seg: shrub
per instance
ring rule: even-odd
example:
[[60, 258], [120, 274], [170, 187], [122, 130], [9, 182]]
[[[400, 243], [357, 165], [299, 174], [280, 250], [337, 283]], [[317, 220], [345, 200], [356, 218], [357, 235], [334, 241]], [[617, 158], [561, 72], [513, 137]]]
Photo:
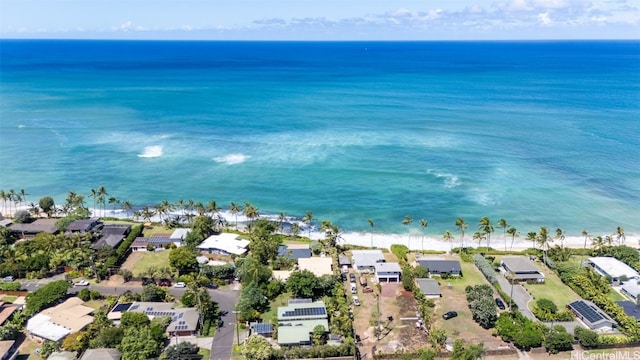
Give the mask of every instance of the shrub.
[[579, 341], [582, 346], [587, 348], [594, 347], [598, 346], [600, 343], [599, 339], [598, 334], [594, 331], [580, 327], [575, 327], [574, 332], [575, 338]]
[[91, 297], [90, 290], [87, 288], [83, 288], [83, 289], [79, 291], [77, 295], [81, 300], [85, 302], [90, 300], [90, 295]]
[[393, 254], [397, 256], [400, 261], [404, 260], [405, 262], [407, 259], [407, 255], [409, 251], [408, 247], [404, 245], [394, 244], [390, 246], [390, 250]]
[[21, 283], [19, 282], [4, 282], [0, 283], [0, 290], [7, 291], [17, 291], [21, 289]]
[[491, 263], [480, 254], [476, 254], [472, 257], [476, 266], [483, 274], [488, 281], [492, 284], [497, 284], [497, 279], [495, 273], [495, 271], [492, 266]]

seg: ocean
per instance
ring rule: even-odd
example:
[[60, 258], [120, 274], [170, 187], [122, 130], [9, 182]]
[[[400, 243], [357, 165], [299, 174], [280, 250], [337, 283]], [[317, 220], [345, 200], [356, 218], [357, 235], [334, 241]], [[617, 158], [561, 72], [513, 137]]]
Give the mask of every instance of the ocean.
[[[426, 42], [228, 42], [0, 40], [0, 189], [26, 189], [28, 203], [48, 194], [61, 204], [70, 189], [83, 194], [91, 207], [90, 190], [103, 185], [111, 196], [141, 206], [181, 200], [207, 203], [211, 199], [227, 210], [231, 201], [254, 204], [262, 215], [283, 213], [298, 218], [310, 210], [316, 220], [330, 220], [346, 233], [426, 234], [440, 239], [445, 229], [457, 234], [454, 221], [462, 215], [473, 233], [481, 216], [507, 220], [522, 236], [543, 226], [564, 229], [568, 236], [579, 236], [584, 228], [591, 234], [610, 234], [620, 225], [629, 234], [640, 233], [640, 41]], [[414, 220], [410, 225], [401, 224], [407, 214]], [[428, 219], [428, 227], [420, 229], [419, 219]]]

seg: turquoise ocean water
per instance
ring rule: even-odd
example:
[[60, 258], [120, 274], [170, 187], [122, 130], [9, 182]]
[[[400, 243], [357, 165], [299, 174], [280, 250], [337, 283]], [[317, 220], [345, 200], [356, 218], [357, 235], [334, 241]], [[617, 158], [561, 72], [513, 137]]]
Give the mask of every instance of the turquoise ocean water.
[[0, 49], [0, 189], [26, 189], [29, 202], [48, 194], [61, 203], [69, 189], [86, 195], [102, 184], [111, 195], [139, 206], [190, 199], [205, 203], [213, 199], [227, 209], [229, 202], [251, 201], [263, 214], [284, 212], [299, 217], [310, 209], [318, 220], [331, 220], [347, 232], [369, 231], [368, 218], [374, 219], [378, 232], [403, 233], [409, 231], [401, 223], [406, 214], [414, 218], [413, 228], [421, 217], [429, 220], [428, 233], [455, 231], [454, 220], [463, 215], [474, 232], [480, 217], [505, 218], [523, 234], [543, 226], [564, 228], [568, 234], [578, 236], [583, 229], [608, 233], [622, 225], [628, 234], [640, 232], [640, 49], [639, 41], [559, 42], [173, 42], [115, 41], [31, 41], [1, 40]]

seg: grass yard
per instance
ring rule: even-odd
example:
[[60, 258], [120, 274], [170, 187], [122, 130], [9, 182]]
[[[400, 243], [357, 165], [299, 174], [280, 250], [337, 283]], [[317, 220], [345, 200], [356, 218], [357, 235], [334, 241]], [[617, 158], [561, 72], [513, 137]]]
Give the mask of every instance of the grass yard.
[[542, 284], [529, 284], [523, 283], [523, 285], [533, 298], [534, 301], [540, 298], [546, 298], [551, 300], [561, 309], [565, 308], [568, 303], [581, 299], [571, 288], [570, 288], [563, 283], [554, 271], [548, 269], [544, 269], [536, 263], [544, 273], [545, 277], [545, 282]]
[[0, 301], [8, 303], [12, 303], [16, 301], [17, 297], [18, 296], [11, 296], [7, 295], [5, 296], [0, 298]]
[[210, 349], [200, 348], [199, 349], [198, 354], [201, 355], [203, 360], [208, 359], [210, 359]]
[[292, 298], [290, 293], [282, 293], [272, 301], [270, 305], [270, 310], [267, 312], [262, 314], [261, 319], [266, 323], [270, 323], [277, 322], [277, 308], [281, 306], [288, 306], [288, 300]]
[[144, 237], [148, 237], [165, 234], [172, 235], [170, 234], [174, 231], [172, 229], [168, 229], [163, 226], [157, 225], [153, 225], [149, 226], [145, 226], [143, 229], [143, 235]]
[[106, 307], [108, 305], [107, 300], [90, 300], [84, 303], [85, 306], [98, 310], [102, 308], [102, 307]]
[[133, 274], [137, 278], [140, 274], [152, 266], [156, 268], [169, 267], [169, 250], [161, 250], [163, 251], [150, 252], [142, 251], [130, 253], [129, 258], [121, 268], [129, 269]]

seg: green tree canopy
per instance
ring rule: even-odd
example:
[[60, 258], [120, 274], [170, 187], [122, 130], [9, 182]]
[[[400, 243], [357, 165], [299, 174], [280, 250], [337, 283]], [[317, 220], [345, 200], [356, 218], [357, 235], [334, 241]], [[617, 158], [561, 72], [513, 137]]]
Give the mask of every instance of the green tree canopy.
[[159, 355], [161, 344], [155, 341], [152, 335], [149, 327], [130, 327], [125, 329], [122, 341], [117, 348], [122, 354], [123, 360], [145, 360], [156, 357]]
[[320, 282], [318, 278], [311, 272], [307, 270], [300, 271], [293, 271], [287, 280], [286, 285], [287, 290], [292, 293], [293, 296], [297, 298], [307, 298], [314, 299], [320, 287]]
[[39, 201], [39, 207], [50, 217], [55, 211], [55, 204], [53, 198], [49, 196], [44, 196], [46, 197], [42, 197]]
[[183, 246], [170, 250], [169, 257], [170, 265], [178, 270], [179, 274], [182, 275], [198, 271], [199, 266], [196, 258], [198, 254], [195, 248], [188, 246]]
[[134, 328], [148, 327], [150, 321], [146, 314], [138, 312], [124, 312], [121, 317], [120, 323], [123, 328], [136, 327]]
[[247, 340], [244, 347], [242, 349], [242, 355], [248, 360], [270, 360], [273, 354], [273, 347], [269, 344], [265, 338], [259, 335], [253, 334]]
[[33, 292], [28, 294], [26, 298], [26, 313], [29, 315], [35, 314], [43, 309], [53, 305], [65, 297], [70, 286], [69, 282], [62, 280], [57, 281], [45, 285]]

